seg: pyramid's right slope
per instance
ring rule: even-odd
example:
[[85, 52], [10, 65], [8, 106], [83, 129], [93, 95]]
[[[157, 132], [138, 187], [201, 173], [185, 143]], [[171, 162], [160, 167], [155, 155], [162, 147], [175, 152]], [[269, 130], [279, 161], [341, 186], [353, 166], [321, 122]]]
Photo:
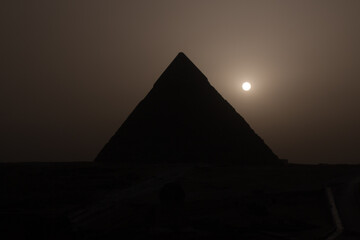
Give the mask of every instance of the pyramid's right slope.
[[220, 163], [227, 162], [249, 164], [277, 164], [281, 162], [278, 158], [264, 142], [250, 127], [247, 123], [221, 95], [211, 86], [207, 79], [200, 71], [183, 53], [179, 53], [154, 85], [152, 89], [148, 94], [138, 105], [98, 155], [95, 161], [108, 162], [121, 162], [125, 161], [140, 162], [216, 162]]

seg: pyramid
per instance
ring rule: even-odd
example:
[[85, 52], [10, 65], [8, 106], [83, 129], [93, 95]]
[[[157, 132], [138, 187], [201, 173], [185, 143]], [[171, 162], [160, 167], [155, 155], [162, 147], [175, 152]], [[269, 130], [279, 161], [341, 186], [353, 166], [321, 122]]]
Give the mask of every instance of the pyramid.
[[211, 86], [206, 77], [183, 53], [179, 53], [155, 83], [151, 90], [144, 99], [140, 102], [122, 125], [100, 152], [94, 161], [103, 162], [138, 162], [157, 163], [161, 162], [172, 163], [189, 163], [196, 162], [219, 163], [262, 164], [276, 164], [281, 162], [278, 158], [257, 134], [253, 131], [249, 125], [221, 95]]

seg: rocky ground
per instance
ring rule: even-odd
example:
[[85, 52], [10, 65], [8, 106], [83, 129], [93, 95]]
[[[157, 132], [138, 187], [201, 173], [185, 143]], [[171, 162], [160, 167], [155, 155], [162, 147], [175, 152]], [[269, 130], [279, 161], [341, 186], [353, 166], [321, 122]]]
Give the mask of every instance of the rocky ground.
[[[334, 231], [335, 227], [325, 189], [328, 185], [334, 189], [335, 199], [341, 207], [339, 213], [344, 215], [344, 222], [350, 220], [344, 214], [350, 210], [344, 208], [346, 195], [354, 196], [347, 191], [338, 188], [347, 178], [353, 187], [356, 176], [360, 176], [360, 166], [350, 165], [308, 165], [262, 166], [219, 165], [143, 164], [58, 163], [30, 163], [4, 164], [0, 165], [1, 186], [0, 213], [2, 239], [29, 239], [35, 236], [39, 239], [112, 239], [122, 237], [128, 237], [132, 239], [212, 239], [238, 237], [242, 239], [326, 239]], [[356, 234], [352, 228], [345, 226], [343, 236]]]

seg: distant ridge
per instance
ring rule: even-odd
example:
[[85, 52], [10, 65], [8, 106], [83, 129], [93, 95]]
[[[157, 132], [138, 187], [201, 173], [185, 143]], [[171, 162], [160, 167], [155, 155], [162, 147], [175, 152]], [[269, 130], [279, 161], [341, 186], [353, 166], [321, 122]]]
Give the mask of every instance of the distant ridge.
[[230, 163], [253, 164], [277, 164], [281, 162], [278, 158], [264, 142], [251, 128], [247, 123], [221, 95], [211, 86], [206, 77], [187, 57], [184, 53], [180, 52], [155, 83], [152, 89], [133, 111], [115, 134], [99, 153], [95, 160], [101, 162], [165, 162], [169, 163], [188, 162]]

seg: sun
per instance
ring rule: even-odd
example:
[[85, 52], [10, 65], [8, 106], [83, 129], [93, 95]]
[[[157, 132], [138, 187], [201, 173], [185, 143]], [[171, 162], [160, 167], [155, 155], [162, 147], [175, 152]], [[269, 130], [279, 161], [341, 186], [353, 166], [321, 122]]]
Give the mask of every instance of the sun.
[[242, 85], [242, 89], [245, 91], [249, 91], [251, 88], [251, 84], [248, 82], [244, 82]]

